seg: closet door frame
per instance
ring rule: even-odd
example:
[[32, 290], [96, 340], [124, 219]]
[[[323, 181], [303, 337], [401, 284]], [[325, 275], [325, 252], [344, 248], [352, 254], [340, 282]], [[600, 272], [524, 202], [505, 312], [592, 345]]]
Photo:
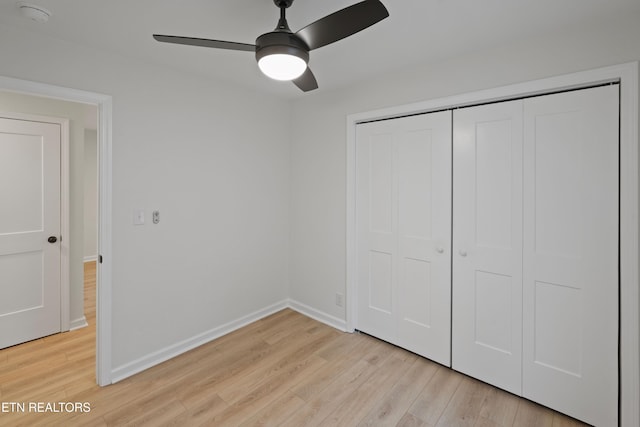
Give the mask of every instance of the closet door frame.
[[355, 203], [356, 197], [355, 181], [356, 149], [356, 127], [358, 123], [486, 103], [513, 99], [611, 83], [620, 83], [620, 268], [620, 371], [619, 422], [621, 426], [640, 425], [640, 409], [637, 404], [640, 399], [640, 367], [637, 362], [640, 358], [640, 278], [638, 262], [640, 258], [639, 229], [640, 184], [639, 179], [639, 85], [639, 62], [633, 62], [602, 68], [453, 96], [378, 110], [349, 115], [346, 122], [347, 134], [346, 157], [347, 161], [346, 192], [346, 329], [351, 332], [355, 331], [358, 317], [357, 306], [356, 221]]

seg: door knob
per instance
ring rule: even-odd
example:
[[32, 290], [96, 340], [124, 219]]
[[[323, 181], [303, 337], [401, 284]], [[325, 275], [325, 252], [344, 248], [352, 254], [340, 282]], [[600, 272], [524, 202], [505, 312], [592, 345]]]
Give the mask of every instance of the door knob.
[[58, 240], [56, 236], [51, 236], [48, 238], [48, 242], [52, 244], [57, 242], [57, 240]]
[[467, 256], [467, 252], [463, 250], [460, 250], [459, 253], [460, 256], [465, 257]]
[[442, 254], [444, 252], [444, 248], [440, 247], [437, 247], [436, 250], [437, 253]]

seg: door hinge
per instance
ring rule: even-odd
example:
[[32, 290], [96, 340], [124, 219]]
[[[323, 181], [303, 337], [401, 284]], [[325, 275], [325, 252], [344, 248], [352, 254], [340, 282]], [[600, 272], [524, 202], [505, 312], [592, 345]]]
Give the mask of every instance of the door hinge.
[[101, 265], [103, 261], [103, 259], [102, 255], [99, 255], [98, 257], [98, 261]]

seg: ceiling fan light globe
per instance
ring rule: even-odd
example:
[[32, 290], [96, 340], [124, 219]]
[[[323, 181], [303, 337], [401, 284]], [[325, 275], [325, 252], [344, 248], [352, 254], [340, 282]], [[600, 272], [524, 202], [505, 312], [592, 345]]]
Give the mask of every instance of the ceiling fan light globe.
[[271, 54], [263, 57], [258, 60], [258, 65], [261, 71], [267, 76], [273, 79], [283, 81], [288, 81], [293, 80], [301, 76], [305, 71], [307, 67], [307, 63], [301, 58], [297, 56], [289, 54]]

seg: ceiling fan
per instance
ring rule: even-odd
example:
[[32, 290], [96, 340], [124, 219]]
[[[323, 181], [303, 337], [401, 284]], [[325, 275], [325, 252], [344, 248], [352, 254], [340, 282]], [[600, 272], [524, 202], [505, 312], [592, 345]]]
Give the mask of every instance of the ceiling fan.
[[292, 80], [295, 85], [303, 91], [307, 92], [318, 88], [316, 78], [308, 67], [309, 51], [331, 44], [365, 29], [389, 16], [387, 9], [379, 0], [365, 0], [326, 16], [293, 33], [289, 28], [286, 18], [286, 9], [291, 6], [294, 0], [274, 0], [275, 5], [280, 9], [280, 18], [274, 31], [260, 35], [254, 44], [250, 44], [198, 38], [153, 34], [154, 39], [161, 42], [224, 49], [255, 52], [259, 67], [264, 74], [277, 80]]

